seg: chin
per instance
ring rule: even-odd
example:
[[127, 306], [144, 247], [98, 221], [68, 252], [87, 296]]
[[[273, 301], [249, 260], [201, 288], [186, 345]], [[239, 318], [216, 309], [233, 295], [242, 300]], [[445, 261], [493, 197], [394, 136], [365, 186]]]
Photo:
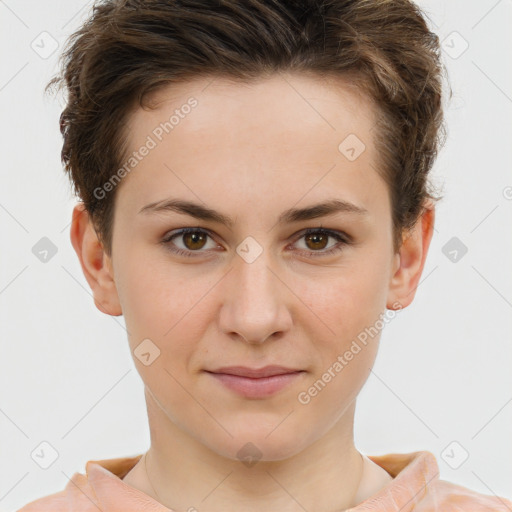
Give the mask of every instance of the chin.
[[[210, 437], [202, 441], [213, 451], [226, 458], [243, 462], [249, 467], [258, 461], [280, 461], [294, 456], [305, 448], [311, 435], [311, 429], [307, 429], [308, 435], [288, 426], [279, 425], [279, 421], [273, 424], [272, 428], [263, 428], [253, 422], [246, 425], [240, 425], [235, 429], [226, 425], [227, 430], [231, 433], [233, 437], [221, 434], [216, 436], [217, 440]], [[283, 415], [281, 420], [287, 416]]]

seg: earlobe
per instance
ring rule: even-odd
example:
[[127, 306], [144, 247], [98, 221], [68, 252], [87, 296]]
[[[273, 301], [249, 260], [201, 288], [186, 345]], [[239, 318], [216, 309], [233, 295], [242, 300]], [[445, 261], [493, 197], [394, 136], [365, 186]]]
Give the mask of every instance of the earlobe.
[[113, 316], [120, 316], [122, 312], [114, 279], [110, 257], [105, 253], [102, 245], [98, 238], [88, 213], [83, 203], [78, 203], [73, 210], [70, 236], [71, 242], [78, 257], [85, 277], [92, 291], [96, 307], [104, 313]]
[[395, 267], [392, 273], [386, 307], [394, 310], [407, 307], [413, 300], [422, 274], [433, 233], [435, 214], [435, 206], [430, 200], [425, 206], [422, 214], [412, 229], [407, 232], [403, 238], [402, 244], [398, 252], [395, 256]]

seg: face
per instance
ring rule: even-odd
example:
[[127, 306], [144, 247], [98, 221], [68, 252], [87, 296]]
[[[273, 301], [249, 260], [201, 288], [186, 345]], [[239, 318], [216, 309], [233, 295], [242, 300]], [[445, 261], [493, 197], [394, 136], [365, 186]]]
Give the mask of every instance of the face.
[[[374, 141], [375, 112], [369, 101], [344, 82], [330, 83], [292, 73], [243, 84], [219, 78], [174, 85], [157, 93], [151, 110], [137, 109], [128, 120], [128, 153], [138, 152], [137, 162], [118, 186], [114, 219], [112, 259], [108, 261], [119, 306], [125, 318], [131, 348], [136, 365], [146, 389], [165, 414], [182, 432], [219, 454], [232, 459], [249, 440], [262, 452], [262, 460], [277, 460], [294, 455], [322, 437], [340, 421], [365, 382], [375, 359], [386, 307], [396, 308], [400, 256], [393, 251], [391, 208], [388, 188], [378, 172], [379, 160]], [[282, 366], [299, 372], [256, 382], [212, 373], [223, 367], [240, 366], [259, 369], [270, 365]], [[325, 203], [335, 209], [312, 207]]]

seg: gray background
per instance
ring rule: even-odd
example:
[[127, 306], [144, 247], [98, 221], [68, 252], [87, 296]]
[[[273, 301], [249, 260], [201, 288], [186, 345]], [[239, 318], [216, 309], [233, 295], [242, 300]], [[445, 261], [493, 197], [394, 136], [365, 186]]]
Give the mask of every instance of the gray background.
[[[444, 188], [444, 198], [437, 208], [436, 231], [415, 301], [385, 328], [375, 367], [359, 398], [355, 424], [356, 446], [366, 455], [429, 449], [438, 459], [442, 478], [484, 493], [512, 497], [512, 371], [511, 309], [512, 305], [512, 237], [511, 113], [512, 109], [511, 0], [420, 1], [443, 43], [444, 57], [454, 95], [446, 107], [448, 140], [434, 168], [435, 183]], [[83, 21], [91, 4], [80, 1], [17, 2], [0, 0], [0, 39], [1, 43], [0, 92], [1, 125], [0, 240], [0, 511], [12, 510], [38, 497], [62, 490], [75, 470], [83, 472], [86, 460], [128, 456], [142, 453], [150, 446], [142, 386], [129, 353], [123, 319], [106, 316], [97, 310], [69, 239], [69, 226], [74, 199], [60, 163], [61, 138], [57, 125], [63, 99], [43, 96], [43, 87], [56, 71], [57, 57], [67, 36]], [[43, 263], [32, 251], [44, 236], [51, 240], [57, 252]], [[59, 456], [46, 470], [53, 450], [41, 442], [49, 443]]]

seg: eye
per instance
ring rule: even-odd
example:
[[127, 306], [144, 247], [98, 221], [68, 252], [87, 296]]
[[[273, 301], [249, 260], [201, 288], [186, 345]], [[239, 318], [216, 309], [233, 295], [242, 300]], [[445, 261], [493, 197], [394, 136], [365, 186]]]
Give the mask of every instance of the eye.
[[[220, 247], [213, 240], [209, 232], [200, 228], [183, 228], [177, 231], [172, 232], [161, 241], [172, 252], [179, 255], [189, 257], [197, 256], [209, 249], [214, 249]], [[297, 241], [304, 241], [306, 247], [298, 251], [313, 257], [331, 255], [340, 251], [352, 242], [351, 237], [345, 233], [322, 228], [310, 228], [304, 231], [300, 236]], [[329, 246], [327, 241], [333, 239], [338, 242]], [[207, 248], [208, 238], [212, 239], [212, 246]], [[175, 239], [181, 242], [183, 247], [174, 242]]]
[[[306, 246], [306, 250], [300, 252], [305, 252], [314, 257], [321, 256], [331, 255], [345, 249], [343, 248], [351, 243], [351, 238], [345, 233], [322, 228], [310, 228], [301, 234], [298, 240], [304, 240]], [[328, 246], [328, 241], [329, 238], [337, 240], [338, 243]], [[324, 250], [327, 246], [329, 250]]]
[[[196, 256], [193, 252], [205, 252], [199, 250], [206, 246], [207, 239], [212, 237], [207, 231], [199, 228], [183, 228], [176, 232], [173, 232], [164, 238], [162, 242], [170, 251], [176, 254], [184, 256]], [[185, 248], [181, 248], [175, 244], [174, 239], [181, 240]], [[218, 247], [214, 242], [213, 246]]]

